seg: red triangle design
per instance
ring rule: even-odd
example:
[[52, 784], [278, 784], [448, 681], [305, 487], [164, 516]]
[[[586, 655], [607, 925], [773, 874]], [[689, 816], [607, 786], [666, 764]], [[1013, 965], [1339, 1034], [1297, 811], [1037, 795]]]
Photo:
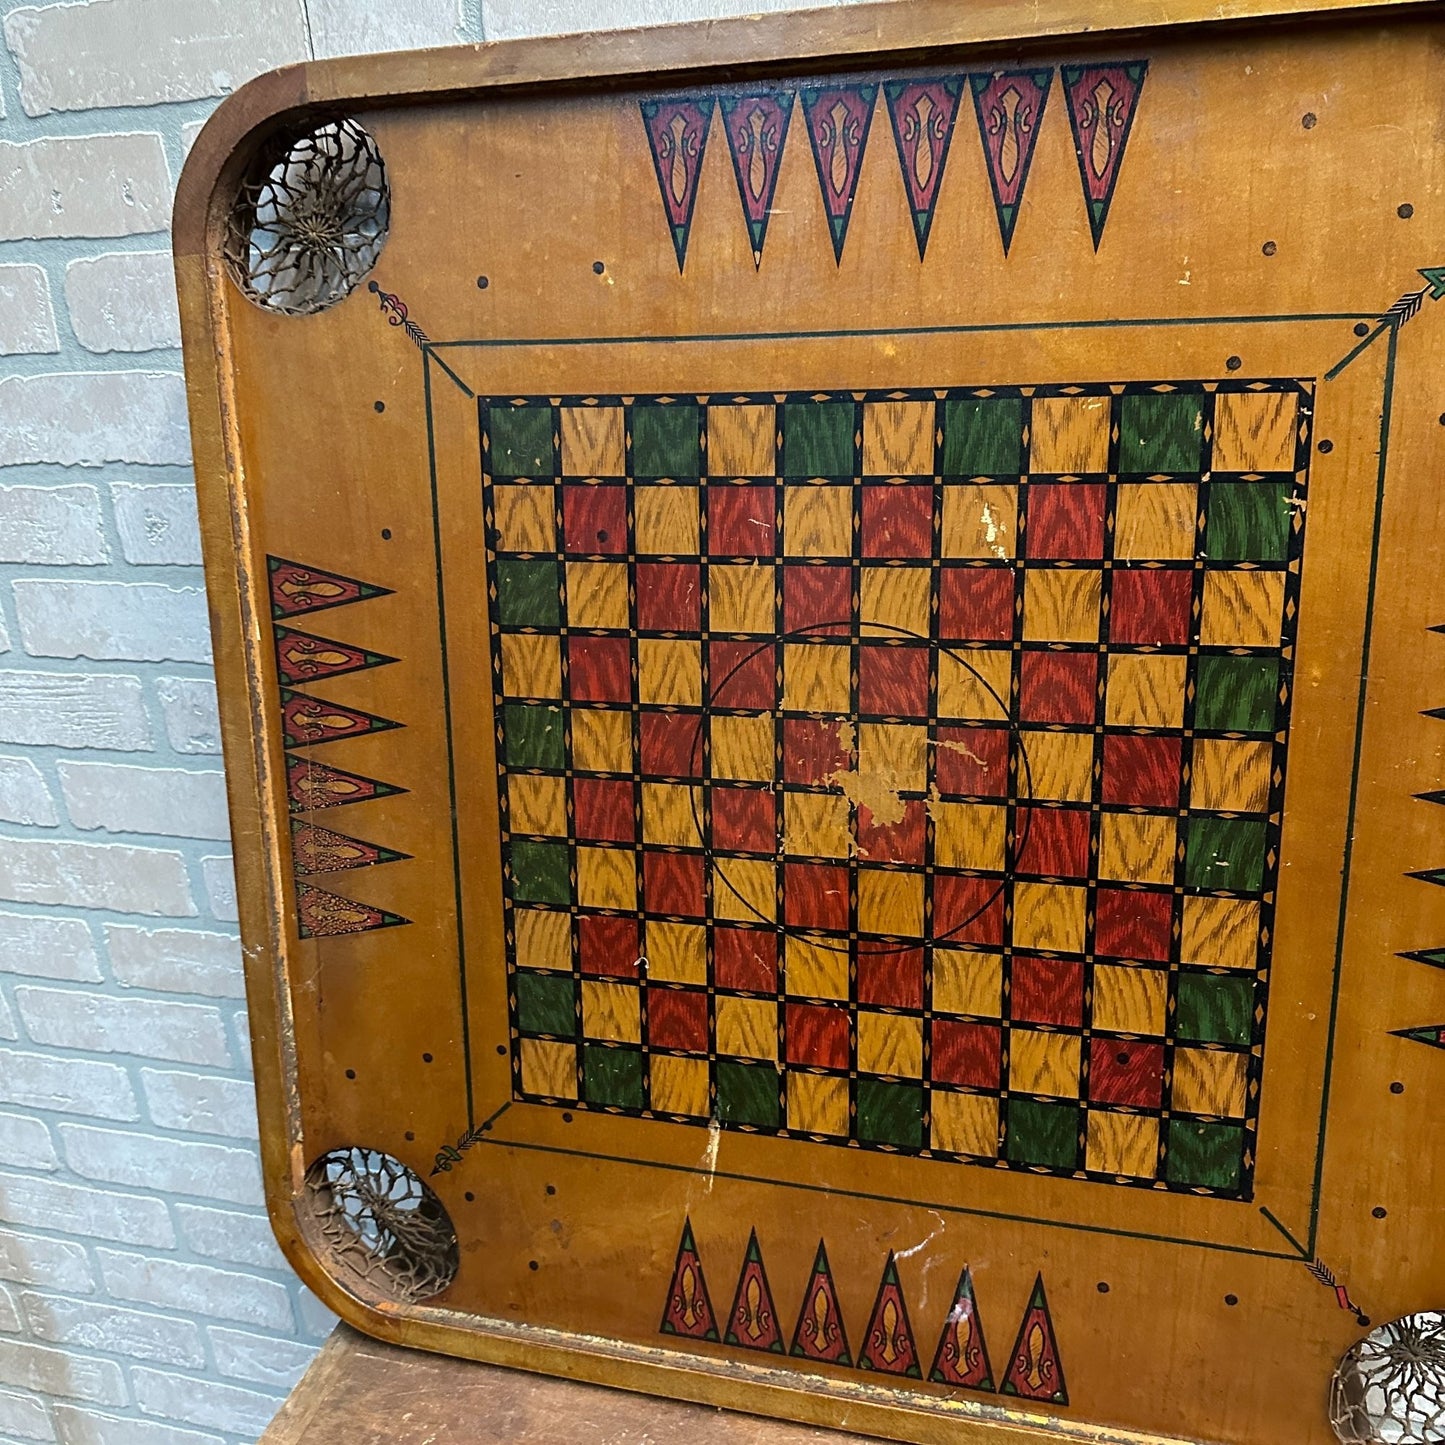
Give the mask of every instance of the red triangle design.
[[1009, 249], [1052, 80], [1052, 70], [1017, 70], [970, 77], [976, 114], [1005, 254]]
[[375, 798], [394, 795], [406, 791], [375, 779], [317, 763], [311, 757], [293, 757], [287, 759], [287, 787], [291, 811], [299, 813], [365, 801]]
[[791, 1355], [825, 1363], [850, 1366], [852, 1362], [844, 1324], [824, 1244], [820, 1239], [812, 1273], [807, 1286], [791, 1346]]
[[763, 1351], [782, 1352], [783, 1343], [776, 1310], [766, 1276], [755, 1230], [752, 1230], [733, 1303], [725, 1338], [725, 1343]]
[[859, 1362], [862, 1367], [896, 1375], [919, 1377], [920, 1372], [915, 1345], [893, 1253], [890, 1252], [868, 1327]]
[[703, 160], [715, 106], [712, 96], [694, 97], [669, 97], [641, 102], [643, 119], [680, 272], [683, 268]]
[[1096, 251], [1101, 240], [1147, 70], [1147, 61], [1135, 61], [1093, 66], [1067, 66], [1063, 68], [1064, 93], [1070, 117], [1078, 163]]
[[316, 679], [337, 676], [386, 664], [398, 660], [392, 657], [333, 640], [278, 626], [276, 630], [276, 652], [278, 673], [282, 684], [294, 684]]
[[961, 91], [961, 79], [953, 78], [891, 82], [884, 86], [908, 200], [922, 260], [923, 258], [952, 137]]
[[878, 87], [874, 84], [803, 89], [802, 96], [804, 114], [826, 212], [836, 262], [840, 262], [873, 115]]
[[1001, 1387], [1001, 1393], [1067, 1406], [1068, 1395], [1041, 1274], [1037, 1278], [1029, 1306], [1025, 1314]]
[[759, 267], [782, 155], [794, 103], [794, 91], [722, 97], [725, 130], [755, 262]]
[[272, 617], [287, 617], [391, 594], [391, 590], [353, 578], [277, 557], [267, 557]]
[[685, 1220], [684, 1227], [672, 1275], [660, 1328], [661, 1333], [714, 1342], [718, 1341], [718, 1332], [700, 1260], [689, 1220]]
[[314, 824], [296, 821], [292, 828], [292, 851], [294, 871], [298, 874], [315, 874], [373, 866], [403, 859], [409, 856]]
[[392, 729], [402, 725], [396, 722], [336, 703], [315, 698], [287, 689], [282, 689], [282, 715], [286, 747], [305, 746]]
[[364, 904], [306, 884], [298, 884], [296, 896], [299, 935], [302, 939], [328, 937], [374, 930], [409, 923], [408, 919], [389, 911]]
[[990, 1392], [994, 1390], [991, 1367], [969, 1268], [965, 1267], [960, 1276], [954, 1299], [944, 1326], [930, 1374], [931, 1381]]

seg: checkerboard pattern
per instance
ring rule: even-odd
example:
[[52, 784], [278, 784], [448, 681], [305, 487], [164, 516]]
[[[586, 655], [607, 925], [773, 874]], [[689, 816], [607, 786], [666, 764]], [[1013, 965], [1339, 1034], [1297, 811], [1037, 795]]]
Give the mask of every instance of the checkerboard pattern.
[[1124, 1183], [1246, 1198], [1251, 1186], [1309, 449], [1309, 382], [1235, 381], [765, 395], [486, 399], [480, 403], [515, 1094], [518, 1098]]

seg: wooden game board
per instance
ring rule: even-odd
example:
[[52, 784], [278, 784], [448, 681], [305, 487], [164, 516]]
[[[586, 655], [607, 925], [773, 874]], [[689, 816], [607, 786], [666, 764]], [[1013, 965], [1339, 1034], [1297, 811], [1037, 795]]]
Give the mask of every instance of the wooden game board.
[[1445, 31], [1424, 6], [1246, 4], [1227, 26], [1207, 7], [1074, 6], [956, 8], [922, 4], [296, 67], [247, 86], [205, 130], [181, 183], [177, 247], [272, 1220], [289, 1257], [323, 1299], [367, 1332], [436, 1350], [914, 1440], [1328, 1442], [1363, 1418], [1334, 1368], [1371, 1327], [1440, 1304], [1445, 1270], [1434, 1199], [1445, 1143], [1429, 1103], [1445, 1069], [1441, 839], [1438, 549], [1445, 226], [1435, 69]]

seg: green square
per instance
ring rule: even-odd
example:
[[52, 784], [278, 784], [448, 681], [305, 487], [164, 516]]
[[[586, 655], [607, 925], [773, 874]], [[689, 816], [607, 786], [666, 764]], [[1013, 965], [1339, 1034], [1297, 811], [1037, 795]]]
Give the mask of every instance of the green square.
[[1195, 815], [1186, 821], [1185, 885], [1191, 888], [1247, 893], [1258, 891], [1262, 884], [1266, 841], [1264, 820], [1260, 819], [1237, 819]]
[[565, 766], [565, 745], [563, 715], [561, 709], [547, 704], [513, 704], [503, 706], [505, 766], [518, 769], [539, 768], [561, 771]]
[[516, 974], [517, 1009], [518, 1025], [522, 1032], [569, 1037], [576, 1035], [576, 982], [570, 974], [546, 974], [522, 970]]
[[641, 1053], [635, 1050], [588, 1044], [583, 1048], [583, 1096], [588, 1103], [630, 1109], [644, 1108], [643, 1061]]
[[565, 843], [513, 841], [510, 846], [510, 859], [513, 876], [513, 896], [518, 901], [548, 903], [565, 905], [571, 901], [568, 848]]
[[560, 625], [560, 584], [558, 564], [550, 560], [504, 559], [497, 560], [496, 567], [498, 623], [504, 627], [553, 627]]
[[1179, 975], [1175, 1032], [1179, 1040], [1246, 1046], [1250, 1043], [1253, 1023], [1255, 979], [1247, 974], [1219, 975], [1186, 972]]
[[943, 408], [943, 433], [941, 473], [944, 477], [1018, 476], [1022, 468], [1023, 402], [1021, 398], [947, 400]]
[[1204, 655], [1198, 661], [1195, 727], [1204, 731], [1270, 732], [1274, 730], [1279, 682], [1277, 658]]
[[1203, 440], [1203, 402], [1198, 394], [1128, 394], [1121, 403], [1119, 472], [1124, 473], [1199, 473], [1202, 466]]
[[1251, 483], [1214, 481], [1209, 488], [1205, 553], [1209, 558], [1224, 561], [1280, 562], [1286, 559], [1288, 547], [1293, 487], [1289, 482]]
[[855, 474], [855, 408], [851, 402], [791, 402], [783, 405], [783, 473], [790, 478], [843, 477], [852, 478]]
[[1237, 1125], [1172, 1119], [1168, 1126], [1165, 1174], [1170, 1183], [1227, 1190], [1238, 1189], [1241, 1176], [1244, 1146], [1244, 1130]]
[[716, 1064], [718, 1118], [722, 1123], [752, 1125], [764, 1128], [778, 1128], [781, 1121], [777, 1070], [770, 1066], [719, 1060]]
[[1074, 1106], [1014, 1097], [1008, 1101], [1007, 1127], [1005, 1153], [1010, 1162], [1064, 1169], [1078, 1168], [1079, 1111]]
[[923, 1146], [923, 1096], [921, 1086], [909, 1083], [888, 1082], [867, 1078], [860, 1078], [857, 1085], [857, 1121], [856, 1136], [861, 1142], [882, 1143], [917, 1149]]
[[552, 409], [548, 406], [530, 407], [493, 407], [490, 412], [490, 459], [492, 474], [496, 476], [551, 476], [555, 474], [553, 444]]
[[651, 478], [694, 479], [700, 476], [699, 408], [691, 403], [671, 405], [639, 404], [632, 410], [633, 476]]

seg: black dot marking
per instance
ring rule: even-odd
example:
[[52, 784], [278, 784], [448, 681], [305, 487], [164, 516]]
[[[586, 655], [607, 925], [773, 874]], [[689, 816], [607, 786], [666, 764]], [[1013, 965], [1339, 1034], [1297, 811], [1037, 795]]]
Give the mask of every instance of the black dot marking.
[[1356, 1314], [1357, 1322], [1361, 1328], [1369, 1328], [1372, 1322], [1370, 1316], [1363, 1314]]
[[1445, 413], [1442, 413], [1438, 419], [1440, 425], [1445, 427]]
[[556, 1195], [556, 1186], [549, 1184], [545, 1186], [545, 1191], [547, 1195], [552, 1196]]
[[1378, 1220], [1386, 1218], [1388, 1212], [1383, 1206], [1377, 1206], [1371, 1211], [1373, 1217]]
[[1109, 1294], [1111, 1286], [1106, 1282], [1100, 1281], [1096, 1287], [1099, 1294]]
[[1236, 355], [1228, 357], [1226, 361], [1226, 366], [1229, 371], [1236, 371], [1240, 369], [1242, 365], [1242, 361], [1240, 357]]
[[1328, 439], [1322, 439], [1318, 444], [1317, 450], [1323, 454], [1328, 454], [1332, 452], [1334, 448], [1333, 442]]
[[597, 531], [597, 539], [602, 543], [607, 543], [609, 539], [609, 532], [604, 529]]
[[379, 414], [385, 412], [385, 405], [384, 401], [378, 400], [374, 402], [374, 411]]
[[1268, 257], [1274, 256], [1277, 252], [1277, 242], [1270, 240], [1264, 243], [1262, 247], [1262, 254]]
[[1312, 112], [1306, 112], [1302, 118], [1301, 125], [1306, 130], [1310, 130], [1314, 128], [1318, 121], [1316, 114]]
[[565, 1123], [571, 1123], [573, 1120], [573, 1115], [569, 1112], [564, 1112], [562, 1115], [562, 1121]]
[[508, 1052], [506, 1046], [500, 1044], [496, 1046], [496, 1051], [498, 1055], [504, 1055]]
[[1360, 322], [1355, 325], [1353, 329], [1355, 335], [1363, 337], [1368, 334], [1369, 327], [1365, 322]]
[[415, 1133], [409, 1130], [405, 1132], [405, 1139], [409, 1142], [414, 1142], [415, 1138]]
[[355, 1080], [357, 1076], [355, 1069], [348, 1069], [345, 1071], [347, 1080]]
[[383, 540], [392, 540], [392, 532], [390, 528], [382, 528], [380, 534]]
[[1131, 1057], [1127, 1050], [1121, 1050], [1116, 1055], [1116, 1063], [1120, 1065], [1127, 1065]]
[[475, 1202], [475, 1193], [468, 1191], [463, 1195], [466, 1202]]
[[1413, 204], [1408, 203], [1402, 203], [1397, 209], [1397, 215], [1400, 219], [1407, 220], [1413, 216], [1414, 212]]
[[606, 268], [604, 262], [598, 260], [593, 263], [592, 268], [595, 274], [600, 275], [604, 274]]
[[1395, 1095], [1399, 1095], [1405, 1093], [1405, 1086], [1402, 1082], [1396, 1081], [1389, 1084], [1390, 1092]]
[[1225, 1305], [1231, 1307], [1237, 1306], [1238, 1302], [1238, 1297], [1232, 1293], [1225, 1295], [1224, 1300]]
[[481, 290], [487, 289], [489, 285], [489, 278], [484, 275], [478, 275], [476, 282], [477, 288]]
[[422, 1056], [423, 1062], [429, 1064], [433, 1062], [433, 1055], [428, 1052], [424, 1052]]
[[539, 1268], [539, 1263], [535, 1260], [530, 1260], [528, 1266], [531, 1271], [536, 1272]]
[[379, 290], [379, 284], [374, 280], [368, 282], [368, 291], [373, 294], [377, 293]]

